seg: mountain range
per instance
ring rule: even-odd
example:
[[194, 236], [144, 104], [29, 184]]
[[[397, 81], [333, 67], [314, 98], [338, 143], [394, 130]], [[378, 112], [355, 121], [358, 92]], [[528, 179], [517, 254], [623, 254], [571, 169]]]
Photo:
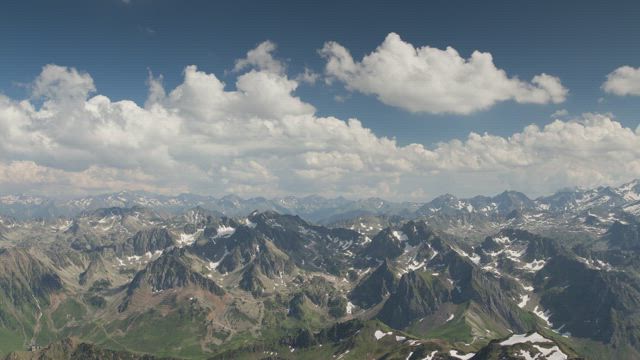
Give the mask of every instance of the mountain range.
[[564, 191], [534, 200], [512, 190], [492, 197], [479, 196], [463, 200], [446, 194], [426, 203], [393, 203], [378, 199], [354, 200], [315, 197], [275, 199], [226, 197], [221, 199], [191, 195], [173, 197], [127, 192], [63, 201], [24, 195], [0, 197], [0, 355], [9, 359], [143, 359], [166, 358], [193, 359], [587, 359], [640, 359], [640, 181], [617, 187]]
[[495, 196], [480, 196], [464, 199], [459, 199], [449, 194], [440, 196], [426, 203], [412, 202], [392, 202], [377, 198], [351, 200], [341, 197], [329, 199], [319, 196], [296, 197], [292, 196], [269, 199], [262, 197], [257, 197], [246, 199], [233, 195], [228, 195], [220, 198], [190, 194], [171, 196], [142, 192], [128, 191], [63, 200], [48, 197], [24, 194], [0, 195], [0, 215], [22, 219], [72, 217], [84, 212], [102, 208], [142, 206], [164, 214], [179, 214], [195, 207], [201, 207], [230, 216], [243, 216], [254, 210], [263, 211], [271, 210], [284, 214], [295, 214], [315, 223], [329, 223], [356, 216], [368, 215], [427, 216], [437, 213], [449, 214], [459, 211], [485, 216], [506, 215], [514, 211], [547, 211], [556, 213], [592, 209], [601, 210], [619, 208], [636, 215], [640, 214], [640, 181], [635, 180], [618, 187], [601, 187], [593, 189], [573, 189], [560, 191], [552, 195], [531, 199], [522, 193], [514, 191], [506, 191]]

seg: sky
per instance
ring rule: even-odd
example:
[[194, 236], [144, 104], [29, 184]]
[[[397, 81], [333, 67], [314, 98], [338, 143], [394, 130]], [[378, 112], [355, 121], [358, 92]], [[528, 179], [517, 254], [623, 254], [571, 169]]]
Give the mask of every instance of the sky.
[[67, 1], [25, 1], [3, 1], [0, 21], [0, 193], [29, 193], [68, 196], [126, 190], [144, 190], [169, 194], [188, 192], [220, 196], [232, 193], [242, 196], [324, 195], [357, 198], [377, 196], [393, 200], [426, 200], [447, 192], [462, 196], [497, 193], [511, 188], [535, 197], [564, 188], [619, 184], [640, 177], [640, 46], [640, 4], [636, 1], [532, 1], [313, 2], [121, 0]]

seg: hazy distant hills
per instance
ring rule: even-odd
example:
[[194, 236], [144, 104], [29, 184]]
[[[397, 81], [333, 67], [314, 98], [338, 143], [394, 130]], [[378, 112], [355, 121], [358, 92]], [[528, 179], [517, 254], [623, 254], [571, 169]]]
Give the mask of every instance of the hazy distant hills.
[[294, 197], [288, 197], [275, 199], [257, 198], [244, 199], [237, 196], [231, 195], [219, 198], [189, 194], [184, 194], [172, 197], [148, 193], [123, 191], [118, 193], [93, 196], [71, 200], [62, 201], [44, 197], [24, 195], [8, 195], [0, 197], [0, 214], [18, 219], [69, 217], [77, 215], [83, 212], [102, 208], [143, 206], [167, 215], [178, 214], [195, 207], [200, 207], [230, 216], [240, 216], [245, 215], [255, 210], [262, 211], [273, 211], [289, 214], [296, 214], [313, 221], [326, 221], [344, 214], [348, 216], [370, 214], [409, 214], [420, 206], [419, 204], [389, 202], [381, 199], [349, 200], [342, 198], [328, 199], [317, 196], [312, 196], [300, 198]]
[[189, 194], [183, 194], [176, 196], [167, 196], [143, 192], [133, 192], [125, 191], [117, 193], [92, 196], [70, 200], [57, 200], [53, 198], [25, 195], [8, 195], [0, 196], [0, 215], [21, 219], [72, 217], [84, 212], [104, 208], [142, 206], [166, 215], [180, 214], [192, 208], [199, 207], [229, 216], [244, 216], [255, 210], [298, 215], [309, 221], [326, 224], [361, 216], [382, 215], [408, 218], [442, 216], [461, 216], [471, 219], [476, 218], [515, 217], [527, 214], [538, 214], [543, 213], [556, 214], [577, 213], [588, 210], [607, 218], [612, 211], [624, 212], [636, 215], [640, 215], [640, 181], [636, 180], [618, 187], [602, 187], [586, 190], [580, 189], [560, 191], [550, 196], [530, 199], [521, 192], [507, 191], [492, 197], [480, 196], [464, 199], [459, 199], [451, 195], [442, 195], [427, 203], [404, 202], [398, 203], [376, 198], [357, 200], [349, 200], [341, 197], [329, 199], [318, 196], [296, 197], [292, 196], [270, 199], [259, 197], [245, 199], [232, 195], [219, 198]]

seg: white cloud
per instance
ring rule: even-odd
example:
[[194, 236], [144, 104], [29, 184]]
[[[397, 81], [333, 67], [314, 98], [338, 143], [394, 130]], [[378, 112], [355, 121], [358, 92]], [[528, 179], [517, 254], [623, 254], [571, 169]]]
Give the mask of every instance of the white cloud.
[[622, 66], [607, 75], [607, 80], [603, 83], [602, 88], [605, 92], [621, 96], [631, 95], [640, 96], [640, 68], [635, 68], [628, 66]]
[[496, 67], [491, 54], [474, 51], [469, 59], [465, 59], [452, 47], [442, 50], [426, 46], [416, 48], [409, 43], [405, 42], [395, 33], [390, 33], [377, 49], [363, 58], [360, 62], [355, 61], [347, 49], [336, 42], [327, 42], [319, 53], [327, 60], [326, 73], [330, 80], [337, 80], [343, 82], [348, 90], [374, 95], [383, 103], [412, 112], [467, 114], [489, 108], [498, 102], [512, 100], [521, 103], [545, 104], [563, 102], [567, 96], [568, 90], [562, 86], [559, 78], [545, 74], [535, 75], [530, 83], [520, 80], [516, 77], [509, 77], [505, 71]]
[[308, 68], [305, 67], [305, 69], [303, 73], [297, 75], [296, 78], [297, 81], [302, 82], [313, 85], [319, 79], [320, 75], [312, 70]]
[[569, 114], [568, 110], [564, 109], [560, 109], [555, 111], [550, 115], [550, 118], [555, 119], [556, 119], [568, 116]]
[[285, 67], [282, 62], [274, 58], [272, 54], [276, 49], [276, 44], [270, 41], [264, 41], [255, 48], [247, 52], [246, 58], [236, 60], [234, 71], [238, 72], [247, 68], [252, 67], [260, 70], [264, 70], [279, 74], [284, 73]]
[[[309, 115], [315, 111], [314, 107], [291, 95], [297, 88], [298, 82], [289, 79], [284, 75], [280, 75], [267, 71], [259, 71], [253, 70], [238, 77], [236, 84], [237, 91], [225, 91], [225, 84], [214, 75], [198, 71], [195, 66], [188, 66], [185, 70], [185, 81], [170, 93], [164, 105], [174, 108], [191, 119], [188, 125], [209, 126], [212, 120], [219, 120], [224, 117], [229, 121], [237, 117], [242, 118], [258, 117], [269, 118], [280, 118], [286, 115]], [[201, 129], [207, 131], [210, 129]]]
[[188, 191], [188, 187], [182, 185], [166, 187], [156, 185], [157, 179], [138, 170], [106, 168], [99, 166], [92, 166], [82, 171], [68, 171], [39, 165], [32, 161], [12, 161], [8, 163], [0, 162], [0, 183], [5, 193], [31, 191], [46, 191], [46, 194], [55, 196], [62, 195], [72, 196], [113, 191], [122, 189], [141, 190], [159, 193], [173, 194]]
[[75, 69], [54, 65], [48, 65], [43, 68], [41, 73], [33, 83], [32, 95], [35, 97], [43, 97], [48, 101], [52, 101], [52, 104], [69, 101], [83, 101], [90, 93], [95, 91], [93, 80], [89, 74], [79, 72]]
[[380, 196], [393, 199], [426, 198], [448, 192], [466, 195], [497, 192], [507, 188], [538, 194], [573, 185], [586, 186], [621, 182], [640, 175], [640, 132], [624, 127], [607, 115], [588, 114], [571, 121], [555, 121], [542, 128], [532, 125], [508, 137], [472, 133], [465, 140], [453, 140], [426, 147], [420, 144], [398, 145], [396, 140], [378, 136], [356, 119], [345, 120], [315, 115], [315, 108], [294, 95], [299, 82], [269, 70], [251, 70], [237, 76], [235, 90], [229, 90], [216, 76], [189, 66], [185, 69], [183, 83], [165, 92], [160, 78], [149, 77], [149, 98], [143, 108], [131, 100], [113, 101], [102, 95], [92, 96], [94, 86], [91, 76], [74, 69], [48, 65], [34, 81], [33, 98], [44, 97], [45, 101], [17, 100], [0, 95], [0, 188], [5, 192], [87, 193], [126, 189], [141, 189], [166, 193], [193, 192], [221, 195], [232, 192], [244, 196], [298, 194], [344, 195], [355, 197]]
[[339, 103], [344, 103], [350, 98], [350, 94], [343, 95], [338, 94], [334, 95], [334, 101], [335, 101]]

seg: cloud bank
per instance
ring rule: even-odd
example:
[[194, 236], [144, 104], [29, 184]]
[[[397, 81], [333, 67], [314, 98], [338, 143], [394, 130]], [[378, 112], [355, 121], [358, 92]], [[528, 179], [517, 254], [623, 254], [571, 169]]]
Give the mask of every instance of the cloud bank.
[[393, 139], [377, 136], [359, 120], [317, 116], [313, 106], [295, 95], [301, 80], [287, 77], [285, 67], [271, 56], [275, 48], [262, 44], [244, 59], [239, 60], [234, 91], [217, 77], [190, 65], [184, 69], [184, 81], [173, 89], [165, 90], [161, 78], [149, 78], [149, 97], [143, 107], [129, 100], [115, 101], [97, 93], [91, 75], [75, 69], [47, 64], [33, 82], [31, 98], [13, 99], [0, 94], [0, 188], [5, 192], [28, 192], [75, 195], [129, 189], [139, 189], [167, 193], [193, 192], [217, 195], [235, 193], [244, 196], [276, 196], [288, 194], [362, 197], [379, 196], [391, 199], [422, 200], [448, 191], [462, 195], [497, 192], [508, 188], [522, 190], [530, 194], [546, 193], [567, 186], [590, 186], [607, 183], [617, 183], [640, 176], [640, 133], [625, 127], [607, 115], [589, 114], [570, 121], [555, 121], [541, 128], [533, 124], [508, 137], [471, 133], [466, 139], [443, 142], [430, 147], [419, 144], [401, 146]]
[[342, 82], [348, 90], [374, 95], [382, 102], [411, 112], [467, 114], [487, 109], [499, 102], [511, 100], [521, 103], [543, 104], [564, 102], [569, 91], [561, 84], [560, 79], [544, 73], [534, 76], [530, 82], [520, 80], [516, 77], [509, 77], [505, 71], [496, 67], [491, 54], [476, 51], [466, 60], [452, 47], [442, 50], [426, 46], [417, 48], [401, 39], [396, 33], [390, 33], [379, 47], [365, 57], [359, 62], [354, 60], [347, 48], [335, 42], [327, 42], [320, 52], [327, 62], [325, 71], [329, 78]]

